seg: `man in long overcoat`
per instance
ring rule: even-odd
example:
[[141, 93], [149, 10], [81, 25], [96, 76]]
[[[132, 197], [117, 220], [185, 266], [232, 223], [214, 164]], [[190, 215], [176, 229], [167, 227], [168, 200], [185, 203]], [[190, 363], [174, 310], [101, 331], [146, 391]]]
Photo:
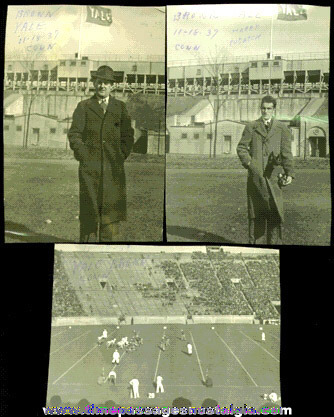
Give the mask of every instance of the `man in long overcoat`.
[[276, 100], [270, 96], [264, 96], [261, 102], [261, 109], [262, 117], [246, 126], [241, 139], [237, 147], [237, 153], [243, 166], [248, 169], [247, 192], [249, 227], [249, 243], [282, 244], [282, 224], [284, 220], [282, 187], [289, 185], [294, 177], [293, 168], [293, 157], [291, 151], [291, 134], [289, 129], [281, 122], [275, 119]]
[[72, 125], [68, 133], [69, 142], [75, 157], [79, 162], [80, 237], [80, 242], [94, 242], [99, 241], [106, 242], [119, 240], [119, 222], [126, 219], [126, 190], [124, 162], [130, 153], [134, 142], [134, 132], [124, 103], [113, 98], [110, 94], [114, 80], [113, 70], [107, 66], [101, 66], [92, 76], [95, 89], [95, 96], [80, 102], [74, 112]]

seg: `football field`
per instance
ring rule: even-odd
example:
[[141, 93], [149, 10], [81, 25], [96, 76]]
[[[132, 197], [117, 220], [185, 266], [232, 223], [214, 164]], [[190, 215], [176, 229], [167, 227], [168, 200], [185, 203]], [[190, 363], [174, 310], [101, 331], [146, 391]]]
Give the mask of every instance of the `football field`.
[[[131, 337], [135, 329], [143, 339], [143, 344], [133, 352], [120, 351], [121, 357], [119, 365], [112, 364], [113, 347], [107, 349], [106, 342], [98, 346], [96, 338], [102, 334], [104, 326], [65, 326], [52, 328], [50, 354], [48, 389], [48, 406], [52, 396], [59, 395], [65, 405], [74, 406], [82, 399], [86, 399], [91, 404], [102, 406], [108, 400], [114, 401], [118, 407], [171, 407], [173, 400], [178, 397], [187, 398], [193, 407], [200, 407], [204, 399], [209, 398], [216, 400], [220, 407], [230, 407], [230, 403], [237, 407], [249, 406], [258, 407], [264, 402], [260, 395], [274, 391], [280, 395], [279, 373], [280, 359], [279, 355], [280, 347], [279, 326], [269, 325], [263, 327], [266, 334], [266, 341], [261, 343], [261, 332], [258, 325], [248, 324], [191, 324], [187, 325], [175, 324], [156, 324], [136, 325], [122, 325], [119, 329], [114, 325], [106, 326], [108, 333], [108, 340], [115, 338], [119, 340], [124, 336]], [[135, 378], [139, 380], [139, 399], [130, 399], [129, 381]], [[154, 382], [157, 375], [162, 376], [165, 392], [156, 394], [154, 398], [149, 398], [149, 393], [155, 392]], [[111, 370], [115, 370], [117, 377], [116, 386], [109, 382], [97, 383], [102, 374], [107, 375]], [[170, 339], [170, 344], [164, 352], [159, 346], [163, 333]], [[207, 373], [212, 379], [214, 387], [207, 387], [202, 383]], [[186, 345], [189, 341], [193, 347], [192, 355], [188, 355]], [[181, 329], [185, 331], [186, 341], [181, 340]]]
[[[79, 242], [79, 195], [78, 164], [75, 160], [5, 158], [4, 165], [4, 190], [5, 222], [6, 230], [26, 233], [27, 237], [6, 233], [6, 242]], [[128, 220], [121, 223], [122, 241], [162, 241], [164, 190], [164, 162], [150, 163], [133, 161], [125, 164], [127, 184], [127, 196]]]
[[[246, 188], [247, 174], [245, 169], [191, 169], [167, 168], [166, 181], [166, 208], [167, 238], [169, 242], [218, 242], [234, 244], [248, 244], [248, 222]], [[330, 245], [331, 207], [330, 171], [326, 169], [303, 169], [296, 170], [296, 177], [291, 184], [283, 190], [285, 214], [285, 220], [283, 234], [283, 243], [289, 245]]]

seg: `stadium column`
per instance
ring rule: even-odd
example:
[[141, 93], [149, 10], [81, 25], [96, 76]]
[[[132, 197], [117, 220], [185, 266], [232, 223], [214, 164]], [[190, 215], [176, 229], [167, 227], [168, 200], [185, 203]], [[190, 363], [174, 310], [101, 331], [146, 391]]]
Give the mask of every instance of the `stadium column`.
[[295, 94], [296, 86], [296, 77], [297, 79], [296, 75], [296, 71], [294, 69], [293, 74], [293, 95]]
[[37, 92], [39, 91], [41, 79], [41, 71], [39, 70], [37, 70]]
[[16, 72], [13, 73], [13, 78], [12, 89], [15, 90], [16, 84], [16, 79], [17, 75], [16, 77]]
[[157, 96], [158, 92], [158, 77], [159, 76], [155, 75], [155, 93]]
[[231, 74], [229, 71], [228, 76], [228, 89], [227, 94], [230, 95], [230, 91], [231, 79]]
[[304, 85], [304, 93], [308, 92], [307, 91], [308, 76], [308, 72], [309, 71], [305, 70]]
[[202, 92], [203, 97], [205, 94], [206, 82], [205, 81], [205, 77], [203, 74]]
[[51, 70], [48, 71], [47, 87], [47, 91], [49, 91], [50, 87], [51, 77]]
[[281, 78], [280, 83], [280, 95], [283, 95], [283, 78]]
[[30, 90], [31, 80], [31, 73], [28, 69], [28, 75], [27, 79], [26, 88], [28, 90]]
[[268, 82], [269, 80], [268, 87], [268, 94], [271, 95], [271, 78], [269, 78]]
[[259, 89], [259, 93], [261, 96], [262, 92], [262, 79], [258, 80], [260, 81]]
[[241, 82], [242, 80], [241, 73], [239, 70], [239, 74], [238, 87], [238, 94], [240, 97], [241, 93]]
[[143, 89], [143, 93], [145, 94], [146, 92], [147, 80], [147, 76], [148, 75], [144, 74]]
[[322, 72], [322, 70], [320, 70], [320, 76], [319, 89], [319, 93], [321, 96], [323, 81], [323, 77], [324, 79]]

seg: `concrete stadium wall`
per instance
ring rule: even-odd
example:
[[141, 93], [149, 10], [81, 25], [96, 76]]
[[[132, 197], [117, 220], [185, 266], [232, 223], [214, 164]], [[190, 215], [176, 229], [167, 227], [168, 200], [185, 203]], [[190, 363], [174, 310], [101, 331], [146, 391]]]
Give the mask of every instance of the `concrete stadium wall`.
[[[134, 324], [186, 324], [186, 321], [189, 324], [207, 324], [230, 323], [253, 323], [254, 319], [253, 315], [249, 316], [243, 315], [237, 316], [233, 315], [219, 316], [193, 316], [193, 320], [189, 320], [187, 321], [186, 316], [158, 316], [154, 317], [150, 316], [134, 316]], [[118, 324], [118, 317], [57, 317], [52, 319], [52, 326], [56, 327], [61, 326], [79, 325], [83, 326], [90, 325], [105, 325]], [[130, 325], [131, 321], [131, 317], [127, 317], [125, 324]]]
[[[53, 92], [48, 94], [41, 93], [36, 96], [33, 100], [31, 109], [31, 113], [37, 113], [51, 116], [55, 116], [59, 119], [64, 119], [68, 117], [72, 117], [73, 112], [79, 102], [88, 98], [94, 94], [84, 95], [79, 93], [73, 94], [65, 94], [61, 92]], [[24, 114], [28, 113], [28, 108], [30, 101], [30, 95], [26, 94], [23, 94], [23, 112]], [[128, 95], [120, 95], [116, 94], [115, 97], [125, 102], [128, 100]]]
[[211, 324], [226, 323], [253, 323], [254, 317], [253, 315], [242, 315], [238, 316], [234, 315], [214, 316], [210, 316], [204, 315], [206, 316], [193, 316], [193, 320], [194, 324], [207, 323]]
[[[258, 119], [261, 115], [260, 108], [262, 97], [253, 98], [224, 99], [220, 112], [220, 119], [228, 119], [236, 121], [250, 121]], [[309, 103], [310, 99], [309, 97], [281, 97], [277, 99], [276, 117], [279, 119], [291, 119], [296, 115]]]

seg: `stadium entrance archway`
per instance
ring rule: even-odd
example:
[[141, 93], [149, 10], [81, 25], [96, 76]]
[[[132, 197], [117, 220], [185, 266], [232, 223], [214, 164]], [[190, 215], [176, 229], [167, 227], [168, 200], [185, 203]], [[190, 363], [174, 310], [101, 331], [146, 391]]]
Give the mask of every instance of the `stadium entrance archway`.
[[326, 157], [326, 135], [323, 129], [319, 127], [315, 127], [309, 130], [307, 137], [308, 137], [309, 149], [309, 155], [312, 157]]

